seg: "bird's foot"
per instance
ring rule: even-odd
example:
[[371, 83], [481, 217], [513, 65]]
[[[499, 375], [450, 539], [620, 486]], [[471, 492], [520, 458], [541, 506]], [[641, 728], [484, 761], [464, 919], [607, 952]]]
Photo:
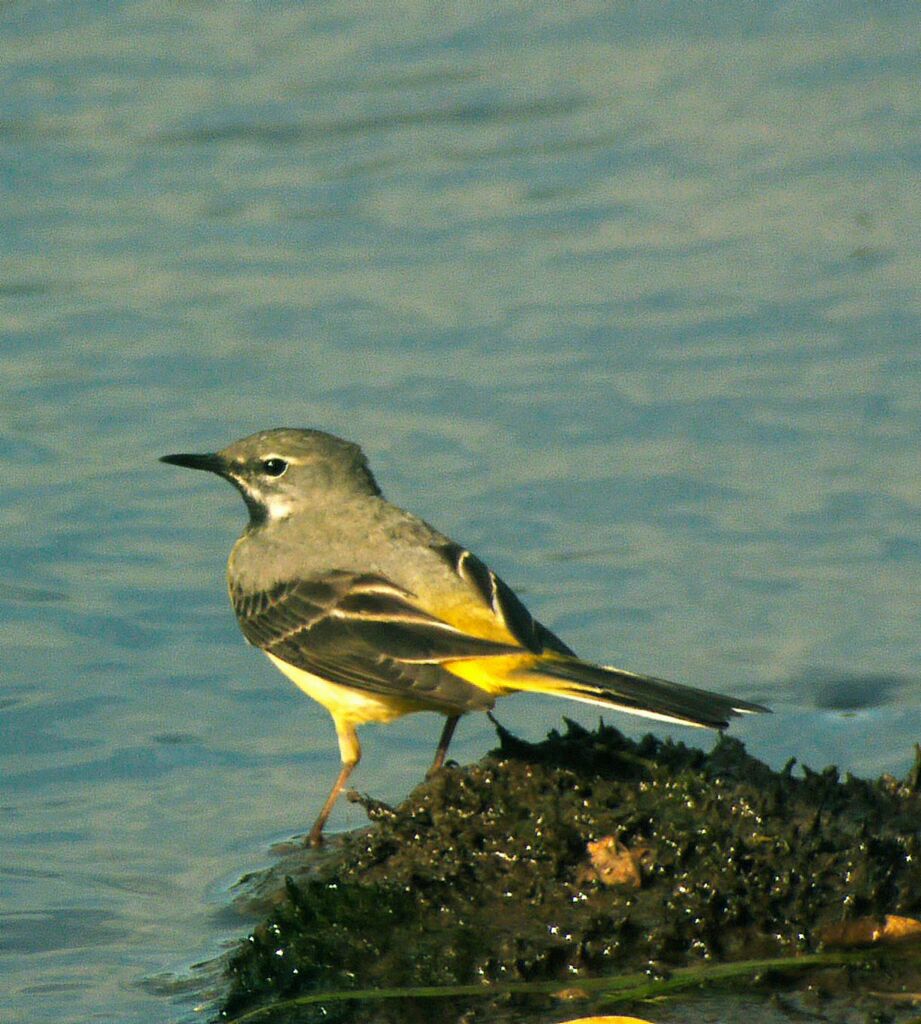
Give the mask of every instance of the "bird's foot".
[[436, 776], [445, 768], [455, 768], [459, 765], [454, 759], [442, 762], [436, 765], [434, 764], [427, 770], [425, 777], [426, 781], [430, 780]]
[[363, 808], [371, 821], [395, 818], [396, 814], [394, 808], [382, 801], [373, 798], [356, 790], [349, 790], [346, 794], [347, 802], [358, 804]]

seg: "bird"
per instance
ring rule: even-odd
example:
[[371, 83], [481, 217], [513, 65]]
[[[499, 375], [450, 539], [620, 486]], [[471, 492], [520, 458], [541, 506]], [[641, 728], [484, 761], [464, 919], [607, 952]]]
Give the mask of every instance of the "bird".
[[342, 767], [305, 841], [320, 847], [328, 817], [362, 754], [356, 728], [368, 723], [388, 723], [410, 712], [438, 712], [446, 718], [428, 776], [442, 768], [458, 720], [467, 713], [491, 710], [497, 698], [518, 692], [549, 694], [671, 723], [723, 729], [733, 716], [769, 711], [759, 704], [580, 659], [569, 646], [531, 615], [514, 591], [477, 556], [424, 521], [385, 499], [360, 446], [352, 442], [317, 429], [277, 428], [260, 431], [211, 453], [162, 455], [161, 462], [216, 474], [238, 488], [250, 517], [229, 555], [227, 577], [230, 599], [244, 638], [333, 717]]

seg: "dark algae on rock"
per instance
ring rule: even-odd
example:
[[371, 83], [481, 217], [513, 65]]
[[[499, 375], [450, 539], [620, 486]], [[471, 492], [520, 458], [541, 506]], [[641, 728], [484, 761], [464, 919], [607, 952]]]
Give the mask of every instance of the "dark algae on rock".
[[[635, 743], [604, 724], [591, 733], [569, 722], [565, 732], [532, 746], [500, 730], [501, 748], [476, 765], [446, 768], [413, 792], [395, 811], [366, 800], [373, 827], [348, 835], [320, 863], [306, 850], [283, 861], [260, 882], [264, 893], [275, 889], [270, 915], [231, 958], [224, 1019], [239, 1017], [261, 1006], [312, 992], [545, 982], [576, 987], [586, 979], [640, 972], [655, 980], [688, 966], [797, 956], [820, 951], [842, 933], [841, 924], [890, 915], [913, 919], [921, 914], [921, 770], [917, 765], [906, 781], [840, 778], [836, 769], [775, 772], [748, 755], [737, 740], [722, 738], [710, 753], [648, 736]], [[366, 1003], [355, 1000], [301, 1007], [262, 1020], [415, 1020], [411, 1001]], [[418, 1020], [493, 1020], [482, 999], [460, 996], [446, 1006], [430, 1001]], [[921, 982], [917, 955], [899, 978], [883, 967], [871, 988]], [[864, 965], [838, 973], [837, 987], [850, 985]]]

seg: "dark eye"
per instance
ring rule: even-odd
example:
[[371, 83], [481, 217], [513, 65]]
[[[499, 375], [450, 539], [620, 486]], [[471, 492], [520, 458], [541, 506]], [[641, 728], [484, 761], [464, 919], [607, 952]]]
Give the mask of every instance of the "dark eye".
[[284, 474], [288, 467], [288, 463], [284, 459], [273, 457], [261, 461], [261, 468], [266, 475], [273, 477], [278, 477]]

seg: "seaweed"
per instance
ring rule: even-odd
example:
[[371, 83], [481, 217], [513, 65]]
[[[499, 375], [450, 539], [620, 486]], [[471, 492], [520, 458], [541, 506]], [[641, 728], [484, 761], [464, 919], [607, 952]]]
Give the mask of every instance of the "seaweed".
[[[809, 964], [803, 957], [830, 955], [824, 966], [837, 965], [835, 991], [868, 989], [867, 977], [917, 985], [918, 958], [867, 971], [873, 956], [828, 954], [844, 924], [894, 915], [907, 920], [921, 913], [921, 800], [917, 764], [906, 780], [841, 778], [837, 769], [795, 771], [792, 762], [778, 773], [749, 755], [737, 740], [721, 738], [710, 753], [649, 735], [635, 742], [605, 724], [590, 732], [571, 723], [539, 744], [528, 744], [499, 729], [500, 748], [474, 766], [448, 766], [416, 789], [396, 810], [361, 797], [373, 825], [344, 837], [320, 859], [305, 849], [282, 862], [259, 884], [275, 904], [269, 916], [230, 958], [223, 1018], [236, 1018], [277, 1001], [298, 1009], [291, 1020], [376, 1021], [495, 1019], [497, 1005], [513, 1006], [561, 987], [587, 985], [600, 998], [618, 977], [639, 972], [665, 987], [676, 971], [704, 972], [732, 963]], [[632, 871], [612, 874], [598, 865], [599, 850], [628, 859]], [[367, 992], [410, 992], [398, 1012]], [[470, 987], [433, 1007], [431, 992], [448, 993]], [[363, 997], [321, 1000], [321, 993], [363, 993]], [[488, 1003], [476, 992], [494, 996], [492, 1016], [480, 1017]]]

